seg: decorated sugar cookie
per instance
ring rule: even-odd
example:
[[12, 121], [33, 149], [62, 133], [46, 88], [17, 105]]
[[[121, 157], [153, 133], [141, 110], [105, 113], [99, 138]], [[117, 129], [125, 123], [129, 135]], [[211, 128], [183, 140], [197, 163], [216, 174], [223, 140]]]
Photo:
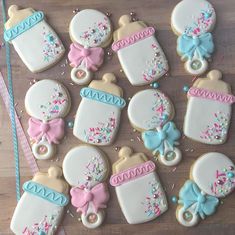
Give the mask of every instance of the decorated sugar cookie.
[[76, 84], [81, 85], [88, 84], [92, 77], [92, 72], [97, 71], [100, 66], [102, 65], [104, 57], [104, 52], [103, 48], [107, 46], [111, 42], [112, 38], [112, 30], [111, 23], [108, 17], [104, 14], [96, 10], [90, 9], [86, 9], [77, 13], [72, 19], [70, 23], [69, 29], [70, 37], [73, 42], [70, 46], [70, 50], [68, 56], [70, 64], [73, 68], [71, 72], [71, 78]]
[[65, 51], [65, 49], [61, 41], [58, 36], [53, 29], [49, 26], [45, 20], [44, 12], [39, 11], [35, 11], [31, 8], [21, 9], [21, 11], [17, 5], [11, 5], [8, 10], [9, 19], [5, 24], [5, 28], [4, 37], [5, 41], [12, 43], [16, 51], [24, 63], [28, 68], [32, 72], [36, 73], [45, 70], [53, 65], [59, 61], [62, 57]]
[[80, 212], [81, 214], [82, 223], [89, 228], [95, 228], [99, 226], [103, 223], [105, 213], [104, 212], [109, 199], [109, 194], [107, 186], [104, 182], [109, 174], [109, 164], [106, 158], [102, 152], [98, 149], [94, 147], [86, 145], [81, 145], [70, 150], [65, 157], [63, 163], [64, 176], [67, 182], [71, 185], [72, 189], [70, 191], [71, 197], [71, 202], [73, 206], [77, 208], [77, 212]]
[[122, 147], [119, 153], [119, 160], [114, 163], [112, 168], [113, 170], [113, 174], [110, 179], [110, 184], [115, 187], [116, 194], [122, 211], [126, 219], [129, 224], [137, 224], [142, 223], [153, 220], [162, 214], [168, 209], [167, 202], [165, 194], [155, 170], [155, 164], [151, 161], [148, 160], [146, 156], [142, 153], [133, 153], [132, 149], [128, 147]]
[[24, 193], [21, 198], [16, 207], [12, 218], [10, 227], [14, 234], [32, 234], [45, 235], [43, 234], [51, 235], [55, 234], [57, 229], [58, 228], [63, 216], [64, 208], [69, 202], [68, 192], [69, 188], [67, 183], [62, 179], [62, 170], [58, 167], [49, 167], [48, 173], [42, 173], [40, 172], [36, 173], [32, 180], [25, 182], [23, 186]]
[[131, 22], [130, 16], [126, 15], [122, 15], [119, 20], [119, 29], [116, 30], [113, 35], [114, 41], [112, 48], [117, 54], [121, 65], [128, 79], [132, 85], [136, 86], [143, 85], [151, 83], [155, 81], [164, 75], [169, 69], [167, 60], [164, 53], [155, 36], [155, 29], [152, 27], [148, 27], [144, 22], [140, 21]]
[[79, 106], [76, 114], [74, 126], [73, 130], [73, 134], [80, 140], [84, 142], [89, 144], [100, 145], [108, 145], [112, 143], [114, 139], [118, 129], [120, 120], [121, 110], [125, 105], [125, 100], [121, 97], [123, 96], [123, 92], [121, 88], [115, 84], [116, 80], [115, 76], [110, 73], [106, 73], [101, 80], [92, 81], [89, 86], [81, 89], [80, 93], [82, 100]]
[[199, 158], [195, 162], [191, 169], [190, 176], [190, 180], [187, 180], [183, 186], [180, 190], [179, 195], [179, 205], [177, 208], [176, 215], [178, 222], [184, 226], [190, 227], [195, 225], [199, 222], [200, 218], [204, 219], [208, 216], [214, 214], [219, 203], [219, 198], [224, 197], [231, 193], [235, 187], [235, 167], [232, 161], [228, 157], [223, 154], [215, 152], [211, 152], [203, 155]]
[[163, 93], [159, 90], [155, 89], [149, 89], [138, 92], [131, 99], [129, 103], [128, 110], [128, 117], [132, 126], [138, 131], [142, 132], [142, 138], [144, 142], [145, 147], [151, 151], [152, 151], [153, 155], [159, 155], [159, 159], [164, 165], [171, 166], [175, 165], [179, 163], [181, 159], [181, 153], [179, 149], [174, 146], [179, 144], [177, 141], [180, 137], [180, 133], [173, 122], [168, 122], [174, 118], [174, 107], [172, 103], [168, 97]]
[[51, 158], [55, 153], [56, 148], [54, 144], [59, 144], [59, 142], [64, 136], [64, 121], [62, 118], [66, 116], [69, 111], [70, 107], [70, 96], [66, 88], [61, 84], [54, 80], [45, 79], [38, 82], [31, 86], [27, 92], [25, 98], [25, 106], [27, 113], [31, 116], [28, 122], [29, 126], [28, 129], [28, 133], [31, 139], [32, 143], [32, 150], [34, 155], [36, 159], [45, 160]]
[[184, 134], [188, 137], [196, 141], [208, 144], [222, 144], [226, 141], [230, 122], [232, 109], [232, 105], [235, 101], [235, 98], [232, 94], [230, 85], [225, 82], [221, 80], [222, 76], [221, 72], [217, 70], [212, 70], [214, 71], [209, 72], [206, 78], [198, 78], [188, 92], [188, 102], [187, 109], [184, 122]]
[[177, 52], [181, 57], [182, 61], [185, 61], [185, 68], [187, 72], [194, 75], [198, 75], [203, 74], [207, 70], [208, 66], [207, 58], [209, 59], [214, 50], [214, 46], [212, 34], [210, 33], [213, 29], [215, 25], [216, 21], [216, 15], [215, 11], [213, 7], [208, 1], [204, 0], [183, 0], [177, 4], [172, 12], [171, 21], [172, 28], [174, 32], [178, 37], [177, 44]]

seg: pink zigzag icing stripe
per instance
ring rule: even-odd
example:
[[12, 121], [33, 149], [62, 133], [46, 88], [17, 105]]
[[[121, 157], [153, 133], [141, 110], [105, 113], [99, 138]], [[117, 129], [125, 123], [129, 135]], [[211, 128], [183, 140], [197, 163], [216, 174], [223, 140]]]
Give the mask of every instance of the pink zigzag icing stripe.
[[135, 167], [130, 168], [126, 170], [111, 176], [110, 180], [110, 184], [113, 186], [118, 186], [124, 183], [140, 177], [150, 173], [151, 171], [152, 173], [155, 169], [155, 165], [152, 161], [148, 161], [144, 163]]
[[212, 91], [207, 90], [205, 89], [192, 87], [192, 88], [189, 89], [188, 94], [189, 96], [194, 97], [199, 97], [207, 99], [215, 100], [220, 102], [225, 103], [233, 104], [235, 101], [235, 96], [229, 94], [223, 93]]
[[121, 49], [128, 46], [133, 44], [148, 37], [153, 35], [155, 33], [155, 29], [153, 27], [149, 27], [139, 32], [137, 32], [128, 37], [122, 39], [117, 41], [112, 44], [112, 50], [116, 52]]

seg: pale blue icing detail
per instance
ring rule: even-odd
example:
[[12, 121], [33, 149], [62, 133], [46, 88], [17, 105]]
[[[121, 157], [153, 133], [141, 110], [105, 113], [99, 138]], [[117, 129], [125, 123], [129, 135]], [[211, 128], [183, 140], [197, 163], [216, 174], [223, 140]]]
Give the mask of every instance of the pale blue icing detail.
[[194, 212], [195, 214], [199, 214], [202, 219], [205, 219], [205, 217], [211, 215], [216, 211], [216, 207], [217, 207], [219, 203], [219, 199], [213, 196], [208, 195], [203, 193], [196, 184], [191, 180], [187, 180], [184, 185], [180, 190], [179, 195], [179, 204], [182, 204], [184, 209], [185, 210], [194, 205]]
[[183, 60], [187, 60], [189, 59], [191, 60], [196, 53], [197, 53], [200, 58], [201, 59], [210, 58], [210, 57], [214, 50], [214, 45], [213, 38], [211, 34], [212, 33], [205, 33], [199, 36], [189, 36], [185, 34], [182, 35], [178, 37], [177, 44], [177, 50], [180, 55], [181, 55]]
[[180, 137], [181, 135], [179, 130], [178, 130], [173, 122], [167, 122], [163, 127], [161, 130], [154, 130], [144, 131], [142, 134], [142, 138], [144, 142], [145, 147], [153, 152], [154, 155], [157, 151], [158, 152], [162, 155], [164, 155], [165, 151], [165, 144], [167, 143], [169, 148], [172, 150], [173, 150], [173, 148], [177, 142], [176, 142]]
[[44, 16], [44, 13], [40, 11], [36, 11], [38, 12], [35, 12], [31, 15], [26, 18], [13, 27], [9, 29], [4, 32], [4, 37], [5, 41], [10, 41], [14, 39], [18, 36], [31, 28], [38, 23], [43, 20]]
[[81, 89], [80, 94], [83, 97], [93, 100], [97, 101], [111, 105], [117, 106], [117, 107], [121, 108], [125, 107], [126, 103], [124, 99], [118, 96], [116, 96], [112, 94], [102, 91], [87, 87]]
[[68, 197], [61, 193], [57, 192], [54, 190], [45, 186], [32, 181], [28, 181], [23, 184], [23, 189], [24, 191], [39, 197], [44, 199], [50, 202], [59, 206], [65, 206], [67, 205], [69, 201]]

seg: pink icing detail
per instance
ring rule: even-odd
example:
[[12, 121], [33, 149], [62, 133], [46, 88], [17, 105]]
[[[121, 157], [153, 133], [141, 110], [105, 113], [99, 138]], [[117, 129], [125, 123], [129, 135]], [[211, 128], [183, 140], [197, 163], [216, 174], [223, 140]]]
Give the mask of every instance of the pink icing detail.
[[206, 89], [200, 88], [191, 87], [188, 92], [188, 95], [192, 97], [199, 97], [207, 99], [209, 99], [217, 101], [224, 103], [226, 103], [233, 104], [235, 101], [235, 96], [228, 94], [219, 92], [211, 91]]
[[60, 119], [60, 118], [49, 121], [45, 123], [37, 119], [31, 117], [28, 122], [29, 126], [28, 131], [29, 136], [32, 138], [37, 140], [38, 142], [44, 135], [50, 144], [53, 143], [58, 144], [60, 139], [64, 136], [64, 123], [63, 119]]
[[83, 61], [88, 70], [97, 71], [100, 66], [102, 65], [104, 56], [104, 52], [102, 48], [98, 47], [90, 48], [85, 48], [81, 45], [77, 43], [72, 43], [70, 46], [70, 50], [68, 56], [70, 63], [71, 61], [71, 66], [76, 67], [78, 67]]
[[113, 51], [117, 51], [123, 48], [131, 45], [139, 41], [151, 36], [155, 33], [155, 29], [152, 27], [148, 27], [139, 32], [137, 32], [128, 37], [126, 37], [113, 43], [112, 46]]
[[148, 161], [135, 167], [133, 167], [119, 173], [112, 175], [110, 179], [110, 184], [113, 186], [118, 186], [122, 184], [130, 181], [148, 174], [154, 171], [155, 169], [155, 165], [152, 161]]
[[82, 214], [86, 215], [88, 208], [90, 202], [91, 202], [95, 213], [97, 213], [98, 209], [101, 208], [106, 208], [106, 205], [109, 199], [109, 192], [108, 192], [106, 184], [102, 183], [99, 183], [90, 190], [84, 188], [74, 187], [70, 190], [70, 193], [72, 197], [71, 200], [72, 205], [77, 208], [77, 212], [81, 212]]

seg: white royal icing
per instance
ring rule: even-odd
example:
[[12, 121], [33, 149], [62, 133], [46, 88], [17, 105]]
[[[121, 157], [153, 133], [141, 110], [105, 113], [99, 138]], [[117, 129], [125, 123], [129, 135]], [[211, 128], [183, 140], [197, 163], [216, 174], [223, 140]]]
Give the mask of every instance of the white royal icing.
[[164, 95], [161, 91], [154, 89], [149, 89], [138, 92], [134, 95], [129, 103], [128, 110], [128, 117], [133, 127], [138, 129], [142, 131], [144, 130], [148, 130], [156, 128], [162, 125], [168, 121], [173, 118], [174, 112], [174, 108], [169, 98]]
[[213, 30], [216, 20], [216, 16], [215, 11], [213, 7], [208, 1], [202, 0], [183, 0], [177, 4], [174, 9], [172, 13], [171, 19], [171, 23], [173, 28], [176, 32], [178, 34], [186, 34], [189, 36], [198, 36], [206, 32], [209, 32]]
[[66, 155], [63, 162], [63, 170], [64, 176], [67, 182], [72, 186], [77, 186], [79, 187], [84, 186], [87, 188], [91, 188], [100, 183], [104, 181], [108, 174], [108, 170], [109, 170], [107, 161], [102, 153], [96, 148], [91, 146], [85, 145], [81, 145], [74, 148], [69, 151]]
[[200, 189], [207, 194], [217, 197], [223, 197], [227, 195], [232, 192], [235, 187], [235, 167], [233, 163], [226, 155], [219, 153], [215, 152], [211, 152], [203, 155], [194, 163], [191, 173], [193, 179]]
[[111, 24], [109, 18], [104, 14], [96, 10], [90, 9], [86, 9], [77, 13], [73, 18], [70, 23], [69, 31], [72, 39], [73, 40], [81, 45], [85, 47], [101, 47], [106, 46], [106, 45], [110, 40], [112, 36], [111, 34], [112, 32]]
[[29, 88], [26, 94], [25, 99], [25, 105], [27, 113], [31, 116], [37, 119], [44, 121], [48, 121], [57, 118], [61, 118], [66, 116], [69, 110], [70, 106], [70, 97], [68, 92], [65, 87], [56, 81], [52, 80], [45, 79], [37, 82]]
[[44, 234], [50, 235], [54, 234], [59, 224], [63, 214], [64, 208], [27, 192], [24, 193], [18, 203], [13, 215], [10, 226], [12, 231], [16, 234], [40, 234], [40, 232], [48, 232]]
[[228, 103], [224, 103], [214, 100], [197, 97], [190, 97], [188, 101], [187, 110], [184, 121], [184, 134], [188, 137], [192, 139], [203, 143], [210, 144], [222, 144], [226, 141], [231, 115], [231, 105]]
[[152, 172], [148, 174], [125, 183], [121, 185], [115, 187], [116, 192], [120, 206], [124, 215], [126, 219], [129, 224], [137, 224], [146, 222], [152, 220], [156, 218], [166, 211], [168, 207], [167, 202], [164, 191], [157, 176], [156, 172]]

